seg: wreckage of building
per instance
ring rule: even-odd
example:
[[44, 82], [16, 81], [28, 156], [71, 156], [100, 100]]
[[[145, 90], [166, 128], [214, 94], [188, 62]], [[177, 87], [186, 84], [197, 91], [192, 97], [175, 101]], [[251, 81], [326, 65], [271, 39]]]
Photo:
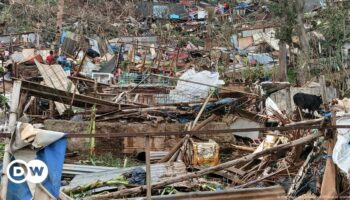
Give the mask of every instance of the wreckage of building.
[[[233, 1], [127, 1], [120, 11], [120, 2], [104, 1], [98, 5], [60, 0], [41, 4], [37, 8], [41, 16], [40, 8], [52, 12], [49, 6], [56, 6], [54, 24], [46, 22], [47, 29], [43, 28], [44, 19], [31, 31], [13, 31], [0, 23], [1, 80], [0, 85], [0, 148], [2, 152], [2, 169], [0, 199], [18, 200], [23, 199], [99, 200], [104, 199], [196, 199], [200, 200], [249, 199], [328, 199], [349, 198], [349, 147], [350, 111], [348, 67], [350, 63], [350, 10], [347, 1], [322, 1], [306, 0], [301, 8], [294, 2], [291, 8], [284, 4], [286, 16], [272, 9], [280, 4], [273, 1]], [[8, 13], [23, 9], [37, 18], [28, 2], [15, 0], [0, 4], [0, 9], [7, 8]], [[34, 160], [41, 160], [48, 169], [46, 178], [38, 183], [30, 180], [37, 173], [27, 166]], [[111, 13], [101, 23], [99, 15], [103, 6]], [[291, 32], [287, 39], [281, 36], [283, 28]], [[288, 24], [288, 13], [297, 19]], [[291, 29], [284, 27], [283, 22], [295, 28]], [[345, 28], [337, 25], [340, 18]], [[20, 168], [24, 174], [15, 176]], [[67, 16], [74, 5], [76, 10]]]

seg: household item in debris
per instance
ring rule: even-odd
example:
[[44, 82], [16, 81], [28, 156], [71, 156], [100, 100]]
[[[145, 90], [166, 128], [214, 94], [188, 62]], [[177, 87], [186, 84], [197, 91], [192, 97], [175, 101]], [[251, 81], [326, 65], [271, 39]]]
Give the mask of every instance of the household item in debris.
[[113, 74], [109, 73], [92, 73], [92, 78], [96, 80], [97, 82], [102, 83], [108, 84], [111, 83], [112, 77], [113, 79]]
[[193, 147], [193, 154], [192, 161], [193, 165], [202, 165], [217, 166], [215, 165], [219, 164], [219, 146], [215, 141], [211, 140], [208, 141], [210, 142], [194, 142], [192, 143]]

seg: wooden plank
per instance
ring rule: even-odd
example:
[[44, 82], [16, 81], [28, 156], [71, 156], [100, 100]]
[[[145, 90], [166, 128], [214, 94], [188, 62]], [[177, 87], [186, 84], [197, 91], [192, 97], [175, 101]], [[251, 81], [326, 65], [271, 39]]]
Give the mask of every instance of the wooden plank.
[[[9, 130], [11, 134], [15, 131], [17, 118], [17, 113], [20, 96], [21, 86], [21, 81], [14, 81], [11, 99], [10, 115], [9, 120]], [[3, 168], [1, 180], [1, 199], [6, 199], [7, 195], [8, 181], [8, 176], [6, 175], [6, 171], [7, 167], [10, 162], [10, 140], [6, 139], [5, 144], [6, 142], [5, 148], [3, 162]]]
[[71, 198], [67, 195], [61, 191], [60, 190], [59, 196], [59, 200], [74, 200]]
[[229, 167], [231, 168], [227, 168], [226, 171], [227, 171], [238, 174], [238, 175], [243, 176], [247, 173], [246, 172], [240, 169], [238, 169], [234, 167]]
[[[68, 76], [69, 79], [74, 80], [82, 81], [92, 83], [96, 82], [92, 79], [86, 78], [74, 76]], [[105, 86], [110, 86], [110, 84], [100, 83], [98, 81], [98, 85]]]
[[[230, 172], [226, 172], [228, 171], [220, 170], [222, 171], [218, 171], [211, 173], [219, 176], [220, 176], [232, 181], [234, 184], [237, 180], [237, 178]], [[203, 170], [204, 168], [197, 166], [193, 166], [193, 168], [199, 170]]]
[[[36, 96], [50, 100], [61, 102], [66, 104], [70, 104], [74, 94], [63, 90], [56, 89], [36, 83], [22, 80], [22, 88], [20, 89], [24, 90], [29, 91], [30, 95], [35, 96]], [[85, 105], [87, 105], [91, 106], [94, 104], [104, 106], [108, 106], [118, 108], [119, 104], [118, 104], [111, 102], [88, 96], [79, 94], [75, 94], [75, 97], [73, 103], [74, 106], [85, 107]], [[133, 105], [121, 104], [120, 103], [121, 108], [127, 108], [138, 107], [134, 105]]]
[[[75, 86], [72, 82], [72, 81], [68, 79], [63, 69], [60, 65], [48, 65], [42, 64], [38, 62], [35, 59], [35, 62], [40, 72], [44, 79], [45, 85], [46, 85], [52, 88], [69, 92], [73, 93], [74, 91], [78, 94], [80, 93], [76, 90], [75, 90]], [[57, 111], [58, 111], [61, 116], [64, 112], [69, 106], [66, 105], [56, 101], [55, 103]]]
[[151, 200], [151, 195], [152, 197], [151, 191], [152, 187], [151, 178], [150, 155], [150, 138], [151, 137], [147, 136], [145, 138], [145, 144], [146, 160], [146, 173], [147, 189], [147, 200]]

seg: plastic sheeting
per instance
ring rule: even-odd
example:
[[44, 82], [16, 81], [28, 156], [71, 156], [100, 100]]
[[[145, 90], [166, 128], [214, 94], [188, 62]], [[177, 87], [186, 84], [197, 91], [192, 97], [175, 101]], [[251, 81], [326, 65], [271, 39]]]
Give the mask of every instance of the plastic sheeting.
[[[36, 159], [43, 161], [47, 165], [49, 174], [46, 180], [42, 184], [47, 191], [56, 198], [58, 199], [61, 182], [61, 178], [64, 160], [64, 158], [67, 142], [67, 138], [61, 138], [61, 139], [53, 143], [41, 150], [37, 152], [37, 156]], [[15, 184], [9, 180], [8, 186], [7, 197], [8, 200], [28, 200], [32, 199], [32, 194], [27, 183], [26, 182], [19, 184]]]
[[14, 134], [11, 138], [10, 145], [10, 153], [14, 153], [19, 150], [29, 146], [37, 148], [41, 148], [47, 146], [63, 137], [64, 137], [64, 133], [60, 132], [50, 131], [49, 130], [35, 129], [31, 124], [25, 123], [17, 123], [16, 130], [16, 134]]
[[[253, 35], [254, 43], [255, 44], [259, 44], [263, 42], [264, 42], [268, 43], [271, 47], [278, 51], [279, 49], [279, 39], [276, 38], [276, 34], [274, 30], [272, 30], [266, 33], [264, 32], [262, 33], [258, 33]], [[289, 48], [288, 46], [287, 44], [287, 48]]]
[[[40, 186], [30, 182], [26, 182], [19, 184], [14, 183], [9, 180], [7, 195], [8, 200], [31, 200], [35, 194], [40, 194], [40, 196], [53, 196], [58, 198], [61, 181], [61, 178], [67, 141], [64, 133], [46, 130], [36, 129], [30, 124], [26, 123], [17, 123], [16, 132], [11, 138], [10, 145], [10, 152], [12, 155], [12, 160], [17, 159], [23, 160], [27, 162], [36, 159], [43, 161], [48, 166], [48, 177], [40, 184], [48, 191], [46, 192], [39, 189]], [[10, 173], [14, 171], [11, 169]], [[19, 180], [21, 179], [15, 178]]]
[[256, 60], [259, 63], [265, 65], [271, 63], [275, 62], [274, 61], [272, 57], [268, 54], [267, 53], [259, 54], [254, 54], [252, 53], [248, 55], [248, 58], [251, 63], [252, 60]]
[[273, 116], [273, 112], [271, 111], [276, 111], [280, 114], [283, 115], [281, 111], [275, 102], [269, 97], [268, 97], [265, 102], [266, 108], [266, 112], [268, 116]]
[[[223, 81], [219, 80], [219, 73], [215, 72], [205, 71], [197, 72], [193, 69], [189, 69], [181, 76], [179, 80], [175, 89], [170, 91], [169, 95], [170, 99], [174, 102], [189, 102], [197, 100], [201, 98], [206, 98], [208, 95], [211, 88], [210, 86], [216, 87], [224, 84]], [[182, 81], [182, 80], [187, 80], [192, 82]], [[206, 85], [200, 85], [204, 83]]]
[[[215, 102], [210, 102], [206, 105], [205, 110], [205, 111], [212, 110], [218, 107], [222, 107], [224, 105], [233, 105], [237, 106], [238, 105], [233, 98], [224, 98], [222, 99], [221, 99]], [[192, 107], [197, 111], [199, 111], [202, 107], [203, 104], [199, 104]]]
[[[333, 150], [332, 158], [334, 163], [344, 172], [349, 176], [350, 168], [350, 143], [349, 145], [350, 139], [350, 129], [346, 129], [345, 128], [341, 129], [337, 129], [338, 133], [337, 137], [337, 141]], [[349, 125], [350, 123], [350, 117], [344, 117], [337, 120], [337, 125]]]
[[101, 55], [99, 48], [98, 41], [94, 39], [90, 39], [89, 42], [91, 46], [91, 50], [92, 49], [97, 52]]

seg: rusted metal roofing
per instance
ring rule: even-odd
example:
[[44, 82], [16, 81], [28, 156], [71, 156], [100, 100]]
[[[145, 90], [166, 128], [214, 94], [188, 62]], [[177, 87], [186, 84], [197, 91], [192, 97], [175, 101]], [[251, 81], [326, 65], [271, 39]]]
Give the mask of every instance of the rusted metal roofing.
[[[113, 180], [120, 175], [133, 170], [138, 167], [130, 167], [128, 168], [118, 168], [111, 170], [97, 172], [93, 173], [83, 174], [75, 176], [73, 180], [71, 181], [69, 185], [62, 187], [69, 190], [80, 186], [94, 183], [97, 181], [108, 181]], [[154, 183], [170, 178], [175, 175], [183, 175], [187, 173], [185, 164], [181, 162], [172, 162], [174, 163], [169, 163], [151, 164], [151, 178], [153, 183]], [[145, 166], [137, 166], [144, 169], [145, 171]]]

